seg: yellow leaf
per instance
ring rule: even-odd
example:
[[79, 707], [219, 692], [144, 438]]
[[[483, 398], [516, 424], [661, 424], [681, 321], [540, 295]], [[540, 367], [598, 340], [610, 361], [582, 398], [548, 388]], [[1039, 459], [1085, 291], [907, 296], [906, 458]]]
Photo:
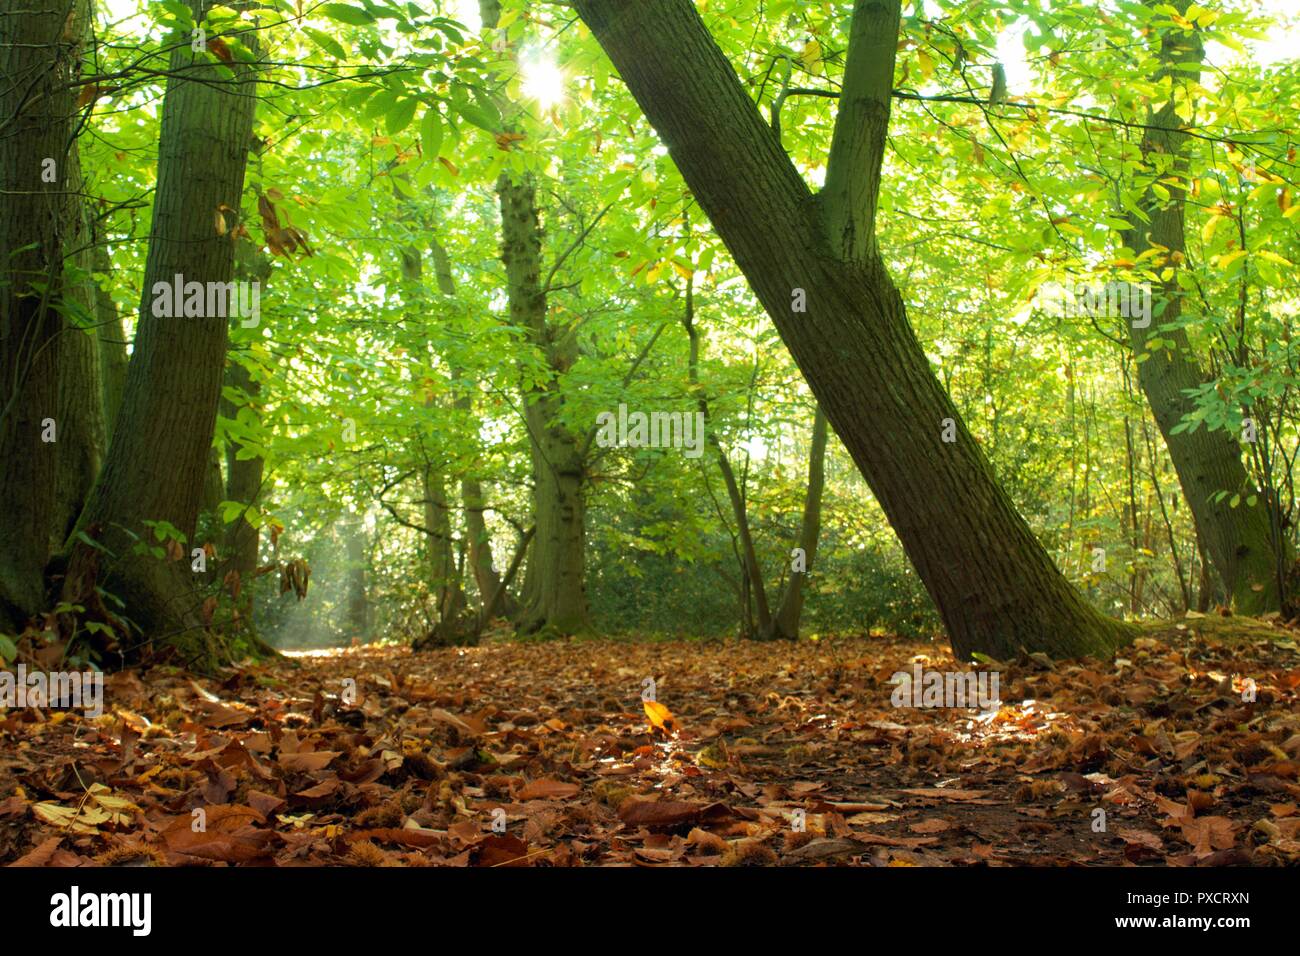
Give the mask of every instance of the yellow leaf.
[[1201, 234], [1201, 238], [1204, 243], [1208, 243], [1212, 240], [1218, 224], [1223, 217], [1215, 215], [1208, 220], [1202, 230]]
[[923, 50], [918, 50], [917, 55], [920, 72], [923, 79], [929, 79], [932, 75], [934, 71], [934, 60], [928, 53]]
[[669, 710], [663, 705], [655, 701], [643, 700], [643, 707], [648, 718], [653, 726], [667, 733], [675, 732], [677, 728], [677, 722]]
[[1247, 254], [1245, 250], [1240, 249], [1219, 257], [1217, 263], [1218, 267], [1222, 270], [1226, 270], [1231, 264]]
[[822, 49], [820, 43], [814, 39], [810, 39], [804, 46], [799, 56], [800, 60], [809, 71], [815, 73], [819, 73], [821, 69]]

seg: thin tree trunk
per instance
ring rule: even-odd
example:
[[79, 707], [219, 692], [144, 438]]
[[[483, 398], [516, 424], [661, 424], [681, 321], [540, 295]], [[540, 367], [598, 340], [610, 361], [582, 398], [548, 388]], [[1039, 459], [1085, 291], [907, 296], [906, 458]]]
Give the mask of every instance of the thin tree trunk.
[[[457, 562], [451, 528], [450, 507], [444, 473], [433, 461], [417, 435], [424, 461], [421, 471], [421, 494], [428, 552], [429, 576], [428, 581], [435, 600], [439, 622], [450, 622], [466, 607], [462, 584], [462, 568]], [[427, 302], [423, 287], [424, 276], [422, 252], [417, 248], [408, 245], [400, 250], [402, 279], [410, 299], [424, 308]], [[443, 284], [451, 276], [438, 273], [436, 277], [443, 294], [454, 294], [454, 285], [449, 292]], [[424, 403], [426, 409], [433, 407], [434, 397], [431, 390]]]
[[[261, 455], [246, 456], [239, 440], [231, 440], [226, 447], [226, 476], [225, 499], [252, 507], [256, 505], [262, 489], [265, 461]], [[260, 530], [247, 520], [247, 512], [242, 512], [225, 529], [226, 569], [237, 573], [242, 584], [250, 582], [258, 565]], [[261, 386], [243, 363], [233, 360], [228, 355], [224, 375], [224, 386], [247, 396], [247, 403], [239, 407], [223, 397], [220, 407], [221, 416], [234, 420], [242, 411], [256, 420], [260, 413], [259, 403]], [[241, 281], [256, 282], [264, 293], [273, 271], [269, 255], [251, 243], [243, 243], [236, 247], [235, 277]]]
[[[1140, 255], [1158, 246], [1168, 250], [1151, 260], [1152, 269], [1169, 268], [1174, 274], [1159, 287], [1166, 307], [1145, 329], [1128, 321], [1131, 347], [1135, 356], [1147, 355], [1147, 341], [1156, 334], [1166, 345], [1140, 362], [1138, 379], [1158, 423], [1211, 564], [1240, 613], [1256, 614], [1279, 609], [1284, 598], [1277, 554], [1286, 542], [1274, 542], [1264, 495], [1254, 507], [1244, 501], [1253, 488], [1235, 438], [1223, 430], [1173, 431], [1196, 406], [1188, 393], [1203, 386], [1209, 378], [1196, 361], [1184, 328], [1178, 327], [1183, 295], [1176, 278], [1185, 252], [1185, 177], [1189, 169], [1183, 149], [1188, 137], [1180, 130], [1187, 122], [1179, 117], [1172, 92], [1169, 99], [1149, 116], [1142, 143], [1143, 156], [1175, 157], [1172, 167], [1162, 158], [1138, 206], [1149, 220], [1125, 234], [1124, 244]], [[1196, 85], [1204, 50], [1198, 37], [1174, 26], [1161, 38], [1160, 67], [1155, 82]], [[1220, 490], [1242, 495], [1239, 507], [1231, 508], [1227, 498], [1216, 503], [1213, 498]], [[1191, 0], [1177, 0], [1175, 7], [1185, 12]], [[1158, 179], [1168, 199], [1155, 194]]]
[[819, 406], [815, 413], [810, 445], [807, 488], [798, 547], [802, 553], [803, 570], [793, 569], [782, 596], [778, 610], [773, 619], [770, 637], [791, 640], [797, 639], [804, 600], [805, 579], [812, 569], [818, 545], [821, 523], [822, 499], [825, 482], [825, 454], [828, 441], [828, 422]]
[[[467, 475], [461, 480], [461, 496], [468, 550], [468, 560], [479, 593], [480, 611], [484, 612], [500, 589], [501, 579], [495, 568], [491, 539], [484, 516], [486, 501], [481, 481], [477, 476]], [[455, 295], [456, 288], [450, 260], [444, 248], [434, 236], [430, 238], [430, 248], [439, 289], [444, 296], [449, 298]], [[471, 392], [458, 367], [453, 366], [451, 376], [456, 392], [454, 403], [456, 408], [472, 419], [473, 403]], [[505, 617], [513, 617], [519, 612], [518, 604], [508, 590], [501, 593], [495, 605]]]
[[[111, 294], [95, 282], [94, 287], [99, 363], [99, 379], [101, 387], [106, 447], [111, 438], [121, 406], [128, 366], [127, 342], [120, 315]], [[107, 243], [94, 215], [88, 209], [88, 219], [91, 225], [92, 265], [96, 273], [110, 274], [113, 267]]]
[[[72, 209], [78, 217], [79, 228], [69, 229], [67, 237], [75, 251], [69, 261], [74, 262], [78, 276], [75, 281], [65, 276], [64, 302], [73, 318], [65, 323], [59, 354], [58, 398], [59, 450], [55, 513], [50, 530], [50, 553], [61, 548], [82, 510], [102, 463], [106, 445], [103, 396], [100, 384], [100, 360], [99, 337], [94, 325], [97, 317], [97, 287], [92, 277], [92, 241], [85, 202], [77, 202]], [[75, 192], [81, 192], [81, 177], [75, 168], [77, 163], [75, 148], [69, 160], [74, 170], [68, 181], [76, 183]]]
[[[683, 324], [689, 339], [688, 380], [698, 396], [697, 404], [705, 425], [707, 440], [714, 452], [737, 526], [737, 536], [740, 548], [741, 566], [748, 587], [743, 592], [745, 604], [741, 625], [745, 637], [770, 636], [772, 628], [772, 617], [762, 573], [748, 520], [747, 505], [726, 452], [711, 425], [709, 405], [704, 393], [699, 387], [700, 340], [694, 321], [694, 276], [687, 277]], [[756, 624], [751, 619], [749, 605], [751, 596], [758, 616]]]
[[1064, 579], [996, 480], [982, 452], [931, 370], [876, 246], [874, 223], [900, 18], [900, 0], [856, 0], [842, 91], [823, 192], [814, 198], [688, 0], [574, 0], [574, 6], [612, 60], [775, 324], [826, 414], [868, 482], [942, 615], [955, 653], [963, 659], [978, 651], [1000, 659], [1036, 649], [1060, 656], [1110, 653], [1133, 629], [1098, 612]]
[[344, 629], [347, 637], [353, 640], [363, 640], [369, 636], [370, 612], [367, 591], [368, 558], [364, 528], [360, 515], [349, 515], [342, 523], [342, 532], [347, 560], [346, 577]]

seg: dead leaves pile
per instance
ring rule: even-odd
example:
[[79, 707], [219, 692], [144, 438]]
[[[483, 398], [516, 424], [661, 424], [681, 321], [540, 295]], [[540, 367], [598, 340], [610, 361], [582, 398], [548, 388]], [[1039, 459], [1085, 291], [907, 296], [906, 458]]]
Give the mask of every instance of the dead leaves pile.
[[[897, 670], [957, 667], [936, 645], [878, 638], [780, 644], [615, 642], [504, 643], [415, 654], [400, 648], [363, 648], [231, 671], [222, 681], [199, 681], [165, 667], [110, 676], [101, 718], [35, 709], [0, 711], [0, 862], [9, 865], [364, 865], [368, 866], [769, 865], [1287, 865], [1300, 860], [1300, 716], [1295, 712], [1300, 660], [1291, 632], [1263, 626], [1234, 641], [1200, 634], [1192, 622], [1139, 641], [1106, 665], [1026, 660], [1000, 665], [1002, 707], [996, 712], [892, 707], [890, 677]], [[645, 678], [653, 678], [657, 700], [641, 700]], [[1253, 681], [1254, 702], [1242, 699], [1246, 678]]]

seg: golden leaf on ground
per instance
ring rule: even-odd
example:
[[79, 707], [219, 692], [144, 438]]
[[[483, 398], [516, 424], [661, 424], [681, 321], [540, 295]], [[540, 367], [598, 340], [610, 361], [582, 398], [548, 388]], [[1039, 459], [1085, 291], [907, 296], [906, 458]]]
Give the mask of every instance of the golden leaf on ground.
[[643, 706], [648, 719], [654, 727], [671, 734], [678, 729], [676, 720], [667, 707], [655, 701], [643, 700]]

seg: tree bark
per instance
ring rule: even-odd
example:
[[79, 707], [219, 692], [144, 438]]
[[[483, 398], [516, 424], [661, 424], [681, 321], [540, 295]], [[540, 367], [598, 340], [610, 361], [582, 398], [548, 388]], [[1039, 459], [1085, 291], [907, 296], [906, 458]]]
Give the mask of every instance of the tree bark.
[[[44, 573], [56, 507], [60, 443], [59, 374], [64, 324], [61, 307], [63, 261], [80, 218], [79, 184], [73, 151], [77, 111], [74, 100], [88, 18], [87, 5], [79, 0], [36, 0], [0, 14], [0, 266], [7, 277], [0, 290], [0, 507], [4, 514], [4, 533], [0, 535], [0, 632], [17, 632], [45, 603]], [[54, 441], [43, 441], [49, 421], [54, 423]]]
[[1133, 629], [1096, 611], [1064, 578], [995, 479], [982, 452], [935, 377], [908, 321], [904, 304], [875, 247], [872, 225], [889, 110], [890, 82], [899, 22], [899, 0], [857, 0], [827, 181], [832, 190], [813, 197], [689, 0], [575, 0], [574, 5], [615, 65], [782, 336], [822, 408], [871, 487], [943, 617], [954, 651], [963, 660], [977, 651], [1000, 659], [1040, 649], [1054, 655], [1109, 654]]
[[[1290, 561], [1284, 541], [1275, 541], [1265, 495], [1253, 507], [1244, 501], [1254, 490], [1235, 438], [1227, 432], [1203, 428], [1175, 433], [1174, 429], [1196, 406], [1188, 392], [1203, 387], [1209, 378], [1195, 358], [1185, 330], [1178, 327], [1184, 293], [1177, 283], [1177, 272], [1184, 264], [1187, 159], [1183, 151], [1188, 138], [1180, 129], [1186, 124], [1177, 114], [1174, 92], [1181, 86], [1198, 84], [1204, 51], [1198, 36], [1174, 27], [1161, 36], [1160, 68], [1154, 82], [1170, 84], [1169, 99], [1148, 117], [1141, 152], [1152, 164], [1152, 180], [1138, 204], [1150, 221], [1124, 234], [1124, 243], [1139, 255], [1156, 247], [1167, 249], [1150, 260], [1152, 269], [1172, 268], [1174, 274], [1160, 284], [1159, 293], [1166, 306], [1158, 319], [1143, 329], [1128, 321], [1130, 342], [1134, 356], [1148, 356], [1138, 364], [1138, 379], [1160, 429], [1208, 557], [1237, 610], [1248, 615], [1281, 609], [1285, 570]], [[1241, 495], [1239, 507], [1231, 508], [1227, 498], [1216, 503], [1213, 496], [1222, 490]], [[1147, 354], [1147, 342], [1156, 334], [1167, 346]], [[1157, 178], [1168, 191], [1168, 199], [1158, 198], [1153, 188]], [[1179, 0], [1174, 6], [1185, 12], [1191, 0]]]
[[[502, 258], [507, 274], [510, 321], [526, 333], [528, 343], [544, 355], [550, 379], [524, 388], [525, 417], [532, 463], [535, 534], [531, 543], [517, 631], [526, 634], [548, 629], [567, 634], [587, 629], [589, 623], [585, 584], [585, 490], [586, 466], [582, 441], [558, 421], [564, 403], [557, 381], [577, 359], [577, 341], [566, 329], [547, 324], [547, 292], [541, 281], [542, 237], [534, 184], [530, 176], [515, 177], [503, 172], [496, 183], [502, 222]], [[499, 0], [480, 0], [480, 15], [484, 28], [496, 28], [501, 15]]]
[[[125, 602], [128, 616], [140, 627], [146, 640], [171, 646], [191, 665], [202, 670], [216, 665], [218, 652], [200, 620], [189, 561], [157, 560], [134, 552], [134, 541], [152, 537], [145, 521], [167, 521], [192, 543], [208, 470], [228, 337], [227, 316], [169, 317], [154, 314], [154, 285], [175, 280], [230, 283], [234, 257], [232, 212], [239, 208], [251, 138], [256, 94], [256, 69], [237, 60], [231, 68], [183, 44], [173, 51], [162, 111], [157, 182], [135, 347], [109, 453], [78, 527], [99, 539], [113, 557], [109, 566], [100, 569], [100, 552], [72, 540], [64, 589], [65, 597], [84, 600], [100, 582]], [[199, 21], [211, 0], [190, 0]], [[254, 47], [254, 33], [244, 32], [243, 42]], [[217, 227], [218, 214], [225, 216], [224, 231]]]
[[[69, 260], [75, 264], [76, 278], [64, 276], [65, 327], [60, 345], [58, 387], [59, 454], [55, 512], [50, 530], [50, 554], [58, 551], [74, 526], [102, 464], [106, 443], [98, 331], [94, 328], [97, 318], [97, 286], [92, 277], [92, 240], [87, 205], [79, 200], [71, 207], [77, 223], [66, 232], [73, 250]], [[75, 146], [69, 155], [70, 177], [74, 194], [83, 191]]]
[[541, 284], [541, 236], [534, 186], [528, 178], [518, 182], [503, 174], [497, 185], [502, 219], [502, 258], [505, 265], [511, 322], [527, 332], [527, 341], [544, 354], [552, 379], [525, 389], [525, 418], [533, 467], [533, 498], [536, 532], [530, 549], [525, 598], [519, 629], [526, 634], [549, 627], [566, 634], [581, 631], [589, 625], [585, 586], [585, 464], [581, 440], [558, 421], [563, 404], [557, 381], [576, 361], [576, 340], [563, 329], [551, 328], [547, 322], [547, 296]]

